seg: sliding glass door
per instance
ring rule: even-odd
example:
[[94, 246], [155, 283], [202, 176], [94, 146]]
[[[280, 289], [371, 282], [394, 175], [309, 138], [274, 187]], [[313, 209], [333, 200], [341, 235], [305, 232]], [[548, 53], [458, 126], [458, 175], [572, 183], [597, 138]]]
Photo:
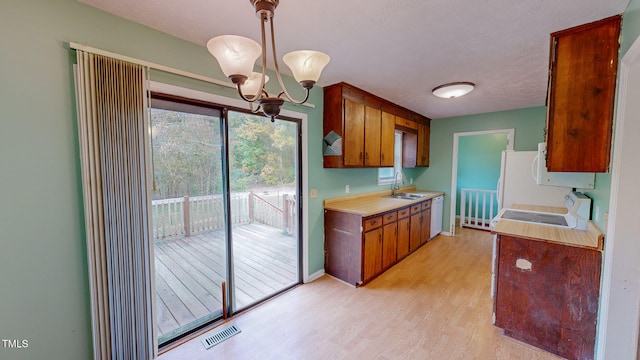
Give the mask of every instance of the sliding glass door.
[[299, 225], [300, 156], [299, 121], [277, 120], [273, 123], [266, 117], [232, 111], [224, 112], [221, 107], [163, 95], [153, 95], [151, 102], [151, 130], [152, 168], [154, 176], [152, 204], [152, 225], [154, 244], [156, 280], [156, 312], [158, 343], [162, 345], [222, 317], [224, 304], [231, 313], [261, 301], [300, 282]]
[[299, 206], [299, 122], [277, 119], [273, 122], [262, 116], [231, 111], [228, 115], [229, 168], [230, 204], [233, 276], [233, 311], [244, 308], [299, 283], [299, 238], [298, 234]]
[[151, 138], [154, 180], [154, 188], [152, 200], [152, 222], [155, 257], [156, 281], [156, 304], [158, 343], [162, 344], [222, 315], [222, 283], [227, 281], [228, 275], [225, 205], [223, 178], [223, 149], [221, 141], [221, 112], [216, 109], [185, 104], [154, 97], [152, 101], [151, 120]]

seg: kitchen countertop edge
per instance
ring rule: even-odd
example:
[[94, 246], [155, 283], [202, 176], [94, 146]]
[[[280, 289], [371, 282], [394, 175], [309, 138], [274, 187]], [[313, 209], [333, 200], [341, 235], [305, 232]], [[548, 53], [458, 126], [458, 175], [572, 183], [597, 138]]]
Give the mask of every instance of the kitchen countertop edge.
[[399, 209], [445, 194], [444, 192], [438, 191], [418, 190], [415, 186], [401, 188], [399, 192], [423, 194], [428, 194], [425, 197], [412, 200], [388, 198], [384, 196], [391, 195], [391, 190], [387, 190], [370, 193], [360, 194], [342, 197], [326, 199], [324, 201], [324, 209], [327, 210], [339, 211], [359, 215], [365, 217]]

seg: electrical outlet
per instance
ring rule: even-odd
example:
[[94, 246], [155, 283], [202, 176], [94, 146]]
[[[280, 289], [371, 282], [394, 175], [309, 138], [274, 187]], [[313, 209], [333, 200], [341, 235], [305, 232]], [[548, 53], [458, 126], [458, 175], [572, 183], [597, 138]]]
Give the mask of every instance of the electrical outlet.
[[345, 193], [349, 193], [350, 191], [350, 186], [347, 184], [345, 187]]
[[314, 188], [310, 190], [310, 197], [313, 198], [317, 198], [318, 193], [318, 189], [317, 189]]
[[413, 178], [410, 178], [410, 184], [413, 184]]

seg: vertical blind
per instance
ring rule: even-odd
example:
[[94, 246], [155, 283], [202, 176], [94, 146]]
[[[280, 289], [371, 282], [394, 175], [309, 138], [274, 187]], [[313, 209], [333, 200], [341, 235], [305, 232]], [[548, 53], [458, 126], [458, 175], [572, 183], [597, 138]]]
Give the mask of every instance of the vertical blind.
[[78, 50], [77, 55], [76, 88], [84, 206], [91, 298], [94, 351], [94, 359], [150, 359], [156, 356], [155, 331], [152, 305], [154, 301], [152, 263], [153, 256], [149, 228], [148, 147], [146, 108], [145, 70], [143, 66]]

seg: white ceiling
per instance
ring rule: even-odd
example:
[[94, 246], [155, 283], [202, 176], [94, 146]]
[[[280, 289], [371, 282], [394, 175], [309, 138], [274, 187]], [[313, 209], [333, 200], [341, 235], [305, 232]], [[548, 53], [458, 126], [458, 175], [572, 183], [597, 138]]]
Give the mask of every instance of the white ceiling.
[[[399, 0], [281, 0], [275, 14], [275, 30], [278, 56], [300, 48], [324, 51], [332, 57], [318, 84], [322, 86], [344, 81], [431, 118], [439, 118], [545, 105], [550, 33], [624, 12], [629, 0]], [[249, 37], [259, 42], [260, 34], [259, 22], [248, 0], [77, 0], [84, 3], [203, 46], [212, 37], [224, 34], [235, 34]], [[477, 84], [476, 90], [464, 97], [453, 99], [441, 99], [431, 95], [431, 89], [441, 84], [455, 81], [470, 81]]]

